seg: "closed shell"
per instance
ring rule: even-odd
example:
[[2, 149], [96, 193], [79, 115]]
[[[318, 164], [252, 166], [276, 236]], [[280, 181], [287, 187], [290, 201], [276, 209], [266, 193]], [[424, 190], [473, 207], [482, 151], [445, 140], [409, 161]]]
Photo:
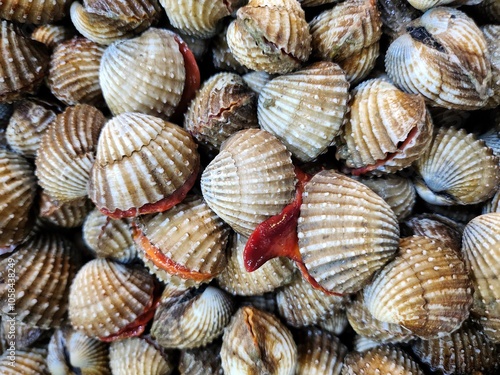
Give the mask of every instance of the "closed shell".
[[50, 49], [54, 49], [57, 45], [66, 40], [70, 39], [75, 36], [75, 30], [64, 26], [55, 25], [51, 24], [45, 24], [39, 26], [35, 29], [31, 35], [32, 39], [44, 44]]
[[489, 24], [491, 25], [486, 25], [481, 28], [487, 44], [491, 66], [492, 72], [492, 82], [491, 80], [492, 89], [494, 93], [490, 99], [486, 107], [489, 108], [496, 108], [500, 103], [500, 25], [494, 24]]
[[20, 23], [43, 24], [54, 22], [63, 18], [68, 5], [71, 2], [67, 0], [54, 0], [50, 1], [40, 0], [4, 0], [0, 5], [0, 18]]
[[496, 193], [495, 194], [491, 199], [492, 200], [487, 201], [483, 207], [482, 213], [484, 214], [494, 212], [499, 212], [500, 214], [500, 189], [497, 189]]
[[368, 76], [375, 66], [380, 52], [380, 46], [378, 42], [363, 49], [357, 53], [338, 63], [345, 73], [348, 81], [353, 85], [358, 83]]
[[46, 361], [46, 349], [36, 348], [28, 348], [30, 349], [18, 350], [15, 351], [15, 361], [12, 361], [9, 351], [5, 351], [0, 357], [0, 373], [4, 375], [48, 375], [49, 373]]
[[80, 227], [83, 223], [87, 215], [94, 207], [91, 201], [86, 198], [82, 198], [67, 202], [60, 202], [52, 198], [45, 193], [41, 193], [39, 201], [40, 209], [39, 217], [45, 222], [59, 227], [68, 228], [73, 228]]
[[221, 343], [216, 342], [201, 348], [191, 349], [181, 351], [179, 362], [179, 367], [178, 367], [180, 375], [206, 375], [204, 374], [220, 375], [224, 375], [222, 368], [220, 354], [220, 349]]
[[334, 306], [333, 310], [330, 313], [328, 317], [318, 322], [316, 325], [323, 329], [336, 335], [341, 335], [346, 329], [349, 324], [346, 313], [345, 307], [343, 304], [338, 306]]

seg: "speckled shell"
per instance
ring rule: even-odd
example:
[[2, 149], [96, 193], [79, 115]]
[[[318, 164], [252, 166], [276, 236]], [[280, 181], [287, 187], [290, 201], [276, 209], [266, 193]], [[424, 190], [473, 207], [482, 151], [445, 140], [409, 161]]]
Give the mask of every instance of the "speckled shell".
[[67, 327], [65, 328], [56, 330], [52, 336], [48, 346], [47, 365], [49, 370], [52, 375], [63, 375], [77, 373], [84, 375], [110, 375], [108, 352], [108, 345], [99, 341], [86, 336], [80, 332]]
[[375, 318], [384, 322], [400, 324], [418, 336], [425, 339], [440, 337], [456, 330], [469, 315], [469, 311], [472, 305], [472, 298], [473, 288], [465, 265], [454, 250], [447, 247], [440, 241], [421, 236], [411, 236], [401, 240], [400, 249], [397, 257], [377, 274], [371, 283], [364, 290], [364, 300], [369, 311]]
[[432, 121], [421, 96], [406, 94], [384, 79], [373, 79], [360, 84], [352, 92], [353, 98], [351, 99], [349, 117], [337, 140], [337, 159], [344, 159], [347, 167], [355, 169], [352, 174], [360, 174], [370, 172], [377, 174], [395, 172], [411, 165], [428, 147], [432, 137]]
[[273, 134], [283, 142], [296, 158], [307, 163], [322, 153], [326, 152], [328, 146], [332, 144], [334, 137], [338, 134], [348, 108], [347, 104], [349, 99], [349, 85], [342, 70], [337, 64], [326, 62], [321, 62], [313, 64], [302, 70], [275, 78], [265, 85], [258, 98], [258, 118], [261, 128]]
[[260, 374], [267, 373], [279, 375], [294, 375], [298, 358], [296, 345], [290, 332], [275, 316], [264, 312], [252, 307], [242, 307], [237, 311], [224, 333], [221, 354], [222, 365], [225, 375], [250, 374]]
[[0, 195], [0, 207], [2, 214], [0, 218], [0, 247], [9, 247], [22, 241], [28, 233], [32, 224], [29, 215], [32, 206], [35, 199], [37, 187], [34, 172], [28, 161], [18, 154], [8, 151], [4, 149], [0, 149], [0, 180], [1, 184]]
[[318, 322], [316, 325], [327, 331], [332, 333], [338, 335], [342, 334], [349, 324], [346, 313], [345, 307], [343, 304], [338, 306], [333, 306], [333, 308], [329, 314], [330, 316]]
[[115, 43], [105, 50], [101, 63], [99, 80], [105, 100], [111, 111], [116, 115], [127, 112], [139, 112], [167, 119], [171, 116], [181, 99], [185, 84], [186, 76], [183, 56], [180, 51], [180, 47], [176, 39], [176, 34], [168, 30], [151, 28], [138, 37]]
[[408, 92], [422, 94], [431, 105], [449, 108], [471, 110], [482, 108], [493, 93], [490, 87], [491, 81], [491, 70], [486, 41], [482, 33], [471, 18], [464, 13], [455, 9], [443, 7], [438, 7], [428, 11], [420, 18], [414, 21], [407, 27], [407, 31], [393, 42], [388, 49], [385, 59], [386, 70], [389, 76], [397, 86]]
[[138, 268], [132, 268], [104, 259], [95, 259], [85, 264], [77, 274], [71, 286], [69, 301], [69, 318], [74, 328], [91, 337], [96, 338], [106, 337], [115, 334], [132, 322], [152, 306], [153, 300], [152, 294], [155, 287], [153, 277], [143, 270]]
[[251, 71], [243, 75], [242, 78], [243, 80], [250, 89], [258, 95], [258, 96], [267, 83], [274, 77], [266, 72]]
[[[226, 247], [228, 240], [230, 229], [208, 206], [200, 197], [189, 197], [183, 202], [165, 212], [136, 218], [137, 228], [141, 233], [133, 235], [139, 250], [139, 257], [152, 261], [148, 247], [151, 246], [173, 262], [175, 266], [165, 271], [186, 279], [196, 279], [195, 275], [191, 278], [191, 273], [196, 273], [204, 282], [208, 282], [221, 272], [226, 265]], [[162, 279], [161, 274], [157, 277]], [[185, 271], [178, 269], [182, 267]]]
[[74, 107], [69, 107], [52, 122], [42, 137], [41, 143], [37, 153], [36, 162], [36, 175], [39, 181], [39, 185], [44, 189], [46, 193], [63, 202], [85, 197], [87, 193], [87, 184], [92, 166], [94, 162], [98, 138], [105, 121], [104, 115], [94, 107], [86, 105], [78, 105]]
[[130, 338], [125, 340], [112, 343], [110, 347], [110, 365], [113, 375], [137, 375], [141, 374], [154, 375], [168, 375], [172, 373], [175, 367], [173, 359], [168, 356], [159, 348], [151, 342], [142, 338]]
[[32, 33], [30, 37], [34, 40], [46, 45], [48, 48], [53, 49], [59, 44], [64, 41], [70, 39], [75, 36], [75, 30], [63, 26], [48, 24], [38, 26]]
[[23, 95], [36, 92], [43, 79], [48, 67], [49, 57], [45, 48], [42, 44], [28, 38], [23, 35], [21, 30], [17, 26], [1, 20], [0, 28], [0, 102], [10, 102], [20, 99]]
[[344, 364], [341, 375], [370, 375], [387, 374], [410, 375], [424, 375], [425, 373], [411, 357], [400, 348], [386, 345], [367, 350], [366, 352], [352, 352], [347, 355], [344, 360]]
[[35, 348], [29, 348], [31, 349], [17, 350], [15, 352], [15, 361], [13, 361], [9, 351], [5, 351], [0, 357], [0, 373], [3, 375], [49, 375], [46, 360], [46, 355], [47, 351], [45, 349]]
[[481, 329], [470, 323], [464, 323], [461, 328], [450, 335], [439, 338], [428, 340], [418, 340], [412, 346], [413, 351], [416, 355], [418, 359], [429, 366], [434, 371], [447, 375], [463, 375], [481, 373], [497, 373], [499, 368], [498, 359], [498, 350], [494, 344], [489, 341]]
[[[14, 253], [0, 262], [1, 268], [0, 275], [3, 280], [10, 280], [9, 270], [12, 266], [15, 271], [15, 304], [16, 319], [30, 325], [46, 329], [60, 326], [66, 318], [69, 288], [80, 264], [79, 256], [73, 248], [72, 244], [54, 234], [45, 234], [32, 237], [18, 247]], [[10, 295], [8, 284], [4, 283], [0, 291], [0, 309], [2, 314], [9, 314]]]
[[462, 253], [466, 263], [471, 272], [471, 278], [475, 287], [473, 312], [478, 315], [485, 330], [486, 335], [496, 343], [500, 343], [500, 281], [498, 277], [500, 270], [498, 259], [500, 255], [500, 213], [491, 213], [477, 216], [467, 224], [464, 230], [462, 245]]
[[256, 112], [255, 94], [246, 86], [241, 77], [233, 73], [219, 73], [206, 80], [191, 103], [185, 117], [184, 126], [187, 131], [202, 144], [211, 149], [219, 149], [223, 141], [238, 131], [247, 128], [258, 128]]
[[212, 53], [213, 64], [216, 69], [223, 70], [233, 71], [242, 74], [248, 72], [248, 69], [237, 61], [228, 45], [227, 38], [227, 27], [220, 32], [217, 36], [213, 38]]
[[227, 42], [235, 58], [242, 64], [252, 70], [263, 71], [270, 73], [286, 73], [299, 68], [301, 64], [308, 60], [311, 50], [311, 38], [308, 25], [305, 19], [305, 14], [297, 0], [250, 0], [248, 4], [238, 10], [236, 20], [230, 24], [227, 33]]
[[178, 368], [180, 375], [204, 375], [208, 374], [215, 375], [223, 375], [224, 373], [222, 369], [220, 354], [220, 348], [221, 344], [217, 342], [200, 348], [185, 350], [181, 351]]
[[298, 332], [297, 337], [298, 363], [296, 373], [298, 375], [323, 374], [336, 375], [340, 375], [343, 364], [343, 360], [348, 351], [346, 346], [340, 342], [338, 338], [327, 332], [316, 328], [310, 328]]
[[0, 18], [20, 23], [41, 24], [49, 23], [60, 20], [64, 17], [66, 8], [70, 2], [69, 0], [53, 0], [49, 1], [41, 0], [3, 0], [0, 4]]
[[9, 144], [12, 149], [26, 157], [31, 158], [35, 157], [41, 141], [41, 137], [49, 126], [56, 118], [56, 114], [52, 108], [47, 108], [44, 103], [31, 100], [24, 100], [16, 103], [14, 111], [11, 116], [6, 131], [6, 137]]
[[353, 293], [361, 289], [372, 276], [374, 272], [390, 260], [397, 250], [399, 243], [399, 229], [396, 217], [386, 202], [366, 186], [346, 176], [325, 170], [315, 175], [305, 187], [298, 225], [299, 249], [306, 267], [313, 278], [325, 289], [339, 293]]
[[99, 83], [99, 70], [101, 59], [105, 49], [97, 44], [85, 38], [76, 38], [63, 42], [56, 46], [51, 56], [48, 80], [48, 85], [54, 95], [66, 105], [86, 104], [98, 106], [103, 104], [102, 92]]
[[75, 228], [81, 226], [89, 212], [93, 209], [94, 206], [90, 200], [86, 198], [82, 198], [67, 202], [59, 202], [43, 192], [40, 195], [39, 203], [40, 209], [39, 217], [45, 222], [59, 227], [70, 228]]
[[297, 273], [292, 282], [276, 291], [276, 300], [279, 313], [283, 319], [288, 325], [296, 327], [302, 327], [316, 324], [320, 321], [328, 318], [338, 309], [342, 309], [343, 298], [336, 296], [327, 294], [319, 290], [313, 288], [301, 275]]
[[253, 295], [257, 295], [273, 291], [277, 288], [287, 284], [292, 280], [293, 274], [295, 269], [291, 261], [285, 258], [276, 258], [267, 262], [260, 268], [250, 273], [245, 270], [243, 258], [243, 252], [247, 241], [246, 237], [236, 233], [232, 237], [230, 244], [230, 253], [226, 267], [217, 278], [218, 283], [221, 288], [234, 295], [242, 295], [246, 296]]
[[108, 258], [123, 263], [130, 263], [137, 257], [137, 248], [133, 240], [129, 220], [127, 219], [120, 219], [114, 220], [103, 214], [98, 209], [94, 209], [87, 217], [83, 225], [83, 238], [86, 244], [94, 253], [97, 257]]
[[247, 129], [236, 133], [225, 142], [220, 152], [209, 164], [204, 171], [201, 178], [201, 187], [204, 198], [211, 209], [237, 232], [246, 236], [250, 235], [261, 222], [278, 213], [288, 204], [292, 201], [295, 191], [295, 179], [294, 168], [289, 153], [283, 144], [275, 137], [266, 131], [255, 129]]
[[155, 314], [151, 330], [151, 334], [162, 347], [169, 348], [186, 349], [200, 347], [210, 343], [223, 333], [223, 328], [227, 326], [236, 307], [231, 296], [217, 288], [210, 286], [203, 290], [186, 290], [178, 289], [167, 286]]
[[445, 205], [469, 204], [481, 203], [492, 196], [500, 183], [499, 161], [493, 154], [491, 150], [487, 147], [472, 134], [467, 134], [463, 129], [459, 130], [452, 128], [439, 128], [434, 135], [431, 145], [415, 164], [415, 169], [419, 176], [415, 181], [415, 186], [418, 194], [426, 201], [432, 204]]
[[155, 117], [139, 113], [126, 113], [115, 117], [106, 123], [102, 131], [97, 148], [96, 160], [92, 170], [88, 188], [90, 197], [100, 210], [113, 213], [117, 210], [128, 211], [127, 216], [135, 216], [142, 213], [139, 209], [148, 204], [153, 204], [169, 197], [188, 182], [192, 184], [198, 172], [199, 164], [199, 156], [196, 150], [196, 145], [187, 132], [178, 126]]
[[500, 213], [500, 189], [497, 189], [496, 193], [495, 194], [491, 199], [492, 200], [487, 201], [483, 207], [482, 212], [484, 214], [489, 213], [496, 212]]

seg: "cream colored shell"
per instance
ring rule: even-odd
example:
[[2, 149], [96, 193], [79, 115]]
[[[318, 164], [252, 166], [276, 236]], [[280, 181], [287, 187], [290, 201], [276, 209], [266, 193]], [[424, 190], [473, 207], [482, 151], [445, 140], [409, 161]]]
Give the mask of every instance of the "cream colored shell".
[[16, 350], [15, 355], [16, 361], [11, 360], [9, 351], [5, 351], [0, 357], [0, 373], [3, 375], [44, 375], [48, 374], [48, 370], [46, 361], [47, 349], [35, 348], [28, 348], [30, 349]]
[[53, 49], [59, 44], [64, 41], [70, 39], [74, 36], [76, 32], [74, 30], [64, 26], [55, 25], [51, 24], [45, 24], [37, 27], [31, 34], [31, 38], [41, 43], [45, 44], [48, 48]]
[[63, 18], [66, 12], [70, 0], [53, 0], [49, 1], [41, 0], [3, 0], [0, 4], [0, 18], [20, 23], [39, 24], [45, 24], [57, 21]]
[[94, 206], [90, 200], [86, 198], [82, 198], [67, 202], [60, 202], [42, 192], [40, 195], [39, 203], [40, 209], [39, 217], [43, 222], [60, 227], [69, 228], [73, 228], [80, 227], [83, 223], [88, 213], [92, 210]]

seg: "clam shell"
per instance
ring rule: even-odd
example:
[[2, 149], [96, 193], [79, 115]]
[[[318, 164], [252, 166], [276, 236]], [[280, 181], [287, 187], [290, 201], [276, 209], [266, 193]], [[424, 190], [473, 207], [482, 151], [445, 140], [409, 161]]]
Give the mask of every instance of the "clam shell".
[[[47, 351], [45, 349], [37, 348], [29, 348], [31, 349], [15, 350], [12, 358], [11, 353], [12, 352], [6, 351], [0, 356], [0, 373], [3, 375], [48, 375], [48, 370], [46, 360], [46, 355]], [[13, 357], [16, 359], [12, 362]]]
[[242, 78], [243, 80], [250, 89], [258, 95], [258, 96], [267, 83], [274, 77], [266, 72], [251, 71], [243, 75]]
[[496, 212], [500, 213], [500, 189], [497, 189], [496, 193], [495, 194], [491, 199], [492, 200], [487, 201], [483, 207], [482, 213], [484, 214], [489, 213]]
[[261, 222], [278, 213], [288, 204], [292, 201], [295, 190], [295, 178], [294, 169], [289, 153], [284, 145], [275, 137], [266, 131], [255, 129], [247, 129], [236, 133], [228, 139], [218, 155], [211, 161], [204, 171], [201, 178], [201, 187], [204, 198], [212, 210], [236, 231], [245, 236], [249, 236], [252, 232]]
[[59, 227], [70, 228], [80, 227], [82, 225], [88, 214], [94, 207], [91, 201], [85, 198], [79, 199], [72, 201], [62, 203], [53, 199], [45, 193], [42, 193], [39, 200], [40, 210], [39, 216], [43, 221]]
[[478, 138], [484, 141], [487, 147], [488, 147], [493, 150], [492, 151], [495, 156], [500, 157], [500, 123], [495, 126], [491, 128], [486, 132], [478, 136]]
[[180, 375], [204, 375], [208, 374], [215, 375], [223, 375], [220, 354], [220, 343], [214, 343], [201, 348], [185, 350], [181, 351], [178, 368]]
[[227, 42], [235, 58], [243, 65], [250, 69], [272, 73], [286, 73], [299, 68], [301, 64], [308, 60], [311, 49], [311, 38], [308, 25], [306, 21], [304, 12], [297, 0], [250, 0], [248, 4], [238, 10], [236, 14], [237, 18], [229, 26], [227, 33]]
[[3, 0], [0, 5], [0, 18], [20, 23], [41, 24], [49, 23], [60, 20], [64, 17], [67, 7], [70, 2], [69, 0], [55, 0], [51, 1], [39, 0]]
[[295, 267], [287, 258], [276, 258], [267, 262], [260, 268], [250, 273], [246, 271], [243, 259], [243, 252], [247, 241], [246, 237], [236, 233], [232, 237], [230, 244], [230, 253], [226, 267], [217, 278], [218, 283], [221, 288], [234, 295], [241, 295], [245, 296], [254, 295], [258, 295], [272, 291], [279, 287], [288, 284], [292, 279]]
[[230, 295], [217, 288], [209, 286], [204, 290], [176, 290], [167, 286], [162, 296], [159, 307], [156, 312], [151, 330], [151, 334], [162, 347], [169, 348], [186, 349], [200, 347], [210, 343], [223, 333], [223, 328], [227, 326], [235, 309], [235, 305]]
[[342, 70], [337, 64], [326, 62], [319, 62], [293, 73], [276, 77], [266, 84], [259, 95], [258, 104], [258, 118], [261, 128], [273, 134], [280, 139], [296, 158], [305, 162], [311, 161], [326, 151], [338, 134], [348, 108], [347, 104], [349, 99], [349, 85]]
[[234, 315], [224, 333], [221, 353], [222, 367], [225, 375], [270, 373], [280, 375], [295, 375], [298, 355], [296, 345], [290, 332], [276, 317], [252, 307], [242, 307]]
[[160, 375], [168, 375], [172, 373], [175, 368], [173, 362], [173, 358], [166, 356], [162, 350], [148, 340], [141, 338], [130, 338], [125, 340], [112, 343], [110, 347], [110, 365], [113, 375], [133, 375], [137, 374]]
[[99, 83], [99, 70], [101, 59], [105, 49], [97, 44], [85, 38], [75, 38], [68, 41], [62, 42], [55, 47], [51, 57], [48, 79], [48, 85], [54, 95], [66, 105], [87, 104], [97, 106], [103, 104], [102, 92]]
[[77, 274], [71, 286], [69, 301], [69, 318], [73, 327], [86, 335], [95, 338], [107, 337], [118, 333], [141, 315], [153, 305], [152, 295], [155, 288], [153, 277], [143, 270], [138, 268], [132, 268], [104, 259], [95, 259], [85, 264]]
[[87, 183], [89, 179], [90, 171], [95, 159], [98, 138], [105, 121], [104, 115], [94, 107], [87, 105], [78, 105], [74, 107], [69, 107], [53, 121], [42, 137], [36, 160], [36, 174], [40, 186], [51, 196], [63, 202], [85, 197], [87, 193]]
[[191, 103], [185, 116], [184, 127], [188, 132], [202, 144], [211, 149], [219, 149], [223, 141], [238, 131], [247, 128], [258, 128], [256, 113], [255, 95], [245, 84], [242, 78], [236, 74], [230, 73], [219, 73], [206, 80]]
[[178, 126], [156, 117], [138, 113], [126, 113], [115, 117], [106, 123], [101, 133], [97, 147], [96, 160], [92, 169], [88, 189], [90, 198], [102, 212], [113, 215], [118, 212], [122, 216], [137, 216], [138, 214], [156, 212], [162, 208], [153, 204], [170, 197], [180, 189], [191, 188], [197, 175], [199, 166], [199, 156], [196, 150], [196, 145], [187, 132]]
[[21, 242], [30, 231], [32, 223], [30, 219], [30, 212], [35, 198], [37, 187], [35, 175], [31, 165], [22, 156], [0, 148], [0, 180], [2, 184], [0, 192], [0, 207], [2, 214], [0, 217], [0, 247], [5, 248]]
[[344, 60], [338, 62], [339, 65], [345, 73], [346, 78], [351, 85], [357, 84], [367, 77], [376, 65], [376, 61], [379, 55], [380, 49], [379, 43], [377, 42], [361, 50], [357, 53]]
[[500, 182], [499, 162], [490, 149], [487, 147], [472, 134], [467, 134], [463, 129], [459, 130], [452, 128], [439, 128], [435, 134], [429, 148], [415, 164], [416, 171], [420, 177], [414, 182], [418, 195], [429, 203], [441, 205], [473, 204], [483, 202], [494, 194]]
[[363, 336], [357, 335], [355, 335], [354, 338], [353, 343], [353, 347], [356, 352], [364, 352], [381, 345], [380, 342], [375, 341]]
[[491, 71], [486, 41], [481, 31], [470, 17], [464, 13], [455, 9], [439, 7], [428, 11], [420, 18], [411, 23], [407, 28], [407, 32], [400, 36], [389, 46], [385, 59], [386, 71], [393, 82], [402, 89], [408, 92], [423, 95], [431, 105], [454, 109], [473, 110], [485, 106], [488, 99], [494, 92], [490, 89]]
[[[68, 241], [54, 234], [46, 233], [31, 238], [19, 246], [14, 253], [0, 262], [1, 267], [0, 278], [5, 282], [0, 290], [0, 310], [2, 314], [9, 314], [14, 306], [17, 320], [29, 325], [47, 329], [60, 326], [66, 317], [69, 289], [80, 263], [79, 256]], [[10, 285], [13, 281], [15, 285], [15, 301], [13, 304]]]
[[69, 328], [57, 329], [52, 336], [48, 346], [47, 365], [51, 374], [56, 375], [62, 375], [74, 373], [79, 373], [87, 375], [110, 375], [108, 351], [108, 345], [99, 341], [86, 336], [80, 332]]
[[0, 102], [11, 102], [19, 99], [26, 94], [32, 94], [36, 92], [43, 79], [48, 67], [49, 57], [43, 45], [24, 36], [18, 27], [6, 21], [1, 21], [0, 28], [0, 62]]
[[215, 37], [213, 39], [212, 54], [213, 58], [213, 64], [215, 68], [220, 70], [233, 71], [242, 74], [249, 72], [247, 68], [238, 62], [231, 51], [228, 45], [227, 38], [227, 26]]
[[321, 328], [336, 335], [341, 335], [349, 324], [346, 313], [345, 306], [341, 305], [342, 306], [334, 306], [333, 310], [330, 312], [328, 317], [324, 319], [319, 321], [316, 325]]
[[469, 315], [469, 311], [472, 304], [472, 285], [465, 265], [453, 249], [448, 248], [440, 241], [421, 236], [413, 236], [402, 239], [397, 257], [377, 274], [371, 283], [364, 290], [364, 298], [366, 306], [373, 317], [384, 322], [399, 324], [408, 329], [421, 338], [427, 339], [444, 336], [459, 328], [462, 323]]
[[492, 79], [491, 83], [494, 93], [487, 104], [487, 108], [496, 108], [500, 103], [500, 25], [495, 25], [492, 24], [481, 27], [481, 31], [482, 31], [486, 41], [488, 48], [492, 72]]
[[46, 45], [48, 48], [53, 49], [59, 44], [64, 41], [72, 38], [75, 34], [75, 30], [63, 26], [48, 24], [37, 26], [31, 35], [32, 39]]
[[385, 201], [364, 185], [346, 176], [325, 170], [315, 175], [305, 187], [298, 225], [299, 248], [305, 265], [312, 277], [325, 289], [339, 293], [353, 293], [361, 289], [378, 269], [390, 260], [396, 251], [399, 243], [399, 229], [395, 215]]

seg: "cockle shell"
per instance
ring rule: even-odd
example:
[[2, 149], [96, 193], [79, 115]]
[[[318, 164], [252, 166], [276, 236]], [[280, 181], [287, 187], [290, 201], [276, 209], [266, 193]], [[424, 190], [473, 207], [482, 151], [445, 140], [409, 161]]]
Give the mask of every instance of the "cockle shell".
[[380, 271], [373, 280], [364, 290], [364, 298], [366, 306], [375, 319], [385, 322], [399, 324], [408, 329], [421, 338], [427, 339], [444, 336], [459, 328], [463, 321], [468, 317], [472, 301], [473, 288], [465, 265], [454, 250], [447, 247], [440, 241], [421, 236], [413, 236], [402, 239], [397, 257]]
[[305, 187], [298, 225], [299, 248], [303, 261], [311, 276], [325, 289], [339, 293], [353, 293], [361, 289], [369, 280], [375, 272], [392, 258], [396, 251], [399, 243], [399, 229], [395, 215], [384, 200], [363, 184], [333, 171], [325, 170], [315, 175]]
[[99, 110], [94, 107], [84, 104], [73, 107], [69, 107], [53, 121], [42, 137], [41, 143], [37, 153], [35, 172], [41, 186], [47, 194], [63, 202], [85, 197], [87, 193], [87, 185], [91, 169], [95, 159], [95, 153], [100, 132], [105, 122], [105, 117]]
[[49, 1], [41, 0], [5, 0], [0, 3], [0, 18], [20, 23], [41, 24], [45, 24], [60, 20], [64, 17], [68, 4], [72, 1], [66, 0], [53, 0]]
[[484, 133], [479, 135], [478, 138], [484, 141], [487, 147], [489, 147], [492, 151], [494, 155], [500, 158], [500, 122], [494, 126]]
[[227, 31], [227, 42], [235, 58], [242, 64], [252, 70], [263, 71], [270, 73], [286, 73], [298, 68], [308, 60], [311, 50], [311, 38], [308, 25], [305, 19], [305, 14], [297, 0], [250, 0], [248, 4], [236, 12], [237, 19], [231, 23]]
[[95, 259], [85, 264], [77, 274], [71, 286], [69, 301], [69, 318], [74, 328], [91, 337], [103, 339], [120, 333], [154, 305], [153, 296], [155, 285], [154, 279], [143, 269], [130, 267], [104, 259]]
[[154, 375], [168, 375], [172, 373], [175, 368], [173, 359], [169, 356], [160, 348], [148, 339], [138, 338], [130, 338], [125, 340], [112, 343], [110, 347], [110, 365], [113, 375], [137, 375], [141, 374]]
[[237, 61], [228, 45], [227, 38], [227, 27], [217, 34], [217, 36], [213, 38], [212, 55], [213, 64], [215, 68], [220, 70], [233, 71], [242, 74], [248, 72], [248, 69]]
[[488, 201], [486, 203], [483, 207], [482, 213], [484, 214], [494, 212], [499, 212], [500, 214], [500, 189], [498, 189], [494, 196]]
[[482, 31], [486, 41], [488, 48], [492, 72], [492, 80], [491, 85], [494, 93], [490, 99], [486, 107], [489, 108], [496, 108], [500, 103], [500, 25], [495, 24], [491, 24], [480, 27]]
[[49, 370], [52, 375], [64, 375], [74, 373], [78, 373], [84, 375], [110, 375], [108, 351], [108, 345], [99, 341], [86, 336], [82, 333], [74, 330], [66, 326], [65, 328], [56, 330], [52, 336], [48, 346], [47, 365]]
[[349, 324], [346, 313], [345, 306], [343, 305], [335, 305], [330, 313], [328, 317], [324, 319], [319, 321], [316, 325], [323, 329], [336, 335], [341, 335]]
[[392, 173], [407, 167], [422, 155], [429, 145], [431, 140], [433, 127], [431, 119], [422, 96], [405, 93], [384, 79], [373, 79], [362, 83], [353, 90], [348, 121], [342, 129], [337, 142], [337, 159], [344, 159], [347, 167], [353, 168], [352, 174], [360, 174], [370, 172], [380, 174], [381, 172]]
[[31, 228], [30, 212], [36, 195], [37, 187], [35, 175], [32, 167], [25, 158], [11, 151], [0, 149], [0, 180], [1, 184], [0, 195], [0, 209], [2, 213], [0, 220], [0, 248], [7, 248], [21, 242], [29, 232]]
[[48, 195], [42, 192], [39, 200], [40, 212], [39, 216], [42, 220], [42, 221], [59, 227], [70, 228], [75, 228], [82, 225], [87, 215], [94, 207], [91, 201], [86, 198], [82, 198], [67, 202], [59, 202]]
[[88, 189], [90, 198], [102, 212], [115, 218], [133, 216], [165, 210], [162, 203], [173, 197], [184, 198], [196, 179], [199, 167], [199, 156], [196, 150], [196, 145], [189, 134], [179, 126], [149, 115], [138, 113], [126, 113], [115, 117], [105, 124], [98, 142], [95, 162], [92, 169]]
[[349, 98], [349, 86], [344, 73], [337, 64], [326, 62], [318, 62], [293, 73], [276, 77], [266, 84], [259, 95], [258, 104], [258, 118], [261, 128], [268, 131], [278, 137], [298, 160], [306, 162], [313, 160], [330, 146], [344, 121], [344, 116], [348, 109], [347, 105]]
[[454, 128], [440, 128], [435, 132], [430, 146], [415, 163], [415, 168], [419, 177], [415, 180], [415, 185], [418, 195], [431, 204], [446, 205], [468, 205], [483, 202], [494, 194], [500, 182], [499, 162], [490, 149], [487, 147], [472, 134], [468, 134], [462, 129], [458, 130]]
[[[0, 289], [0, 309], [2, 314], [9, 314], [14, 307], [16, 314], [16, 319], [30, 325], [46, 329], [60, 326], [66, 317], [70, 286], [80, 265], [79, 254], [73, 249], [73, 245], [63, 238], [51, 233], [45, 233], [31, 238], [17, 247], [14, 253], [0, 262], [1, 267], [0, 278], [3, 282]], [[13, 303], [11, 297], [11, 284], [14, 284], [15, 294], [15, 302]], [[14, 278], [11, 270], [14, 270]]]
[[397, 38], [389, 47], [385, 59], [386, 71], [395, 85], [408, 92], [423, 95], [431, 105], [449, 108], [471, 110], [482, 108], [493, 93], [490, 87], [492, 76], [486, 41], [481, 31], [476, 25], [473, 20], [464, 13], [455, 9], [443, 7], [438, 7], [427, 11], [424, 15], [407, 26], [406, 33]]
[[201, 348], [191, 349], [181, 351], [178, 368], [180, 375], [204, 375], [208, 374], [215, 375], [224, 375], [222, 368], [220, 354], [220, 349], [221, 343], [216, 342]]
[[23, 35], [21, 30], [17, 26], [6, 21], [1, 21], [0, 28], [0, 62], [0, 102], [10, 102], [20, 99], [23, 95], [36, 92], [43, 79], [48, 67], [49, 59], [45, 46]]
[[167, 286], [163, 294], [154, 318], [151, 333], [161, 347], [183, 349], [200, 347], [210, 343], [223, 333], [223, 329], [228, 325], [232, 315], [236, 308], [231, 296], [217, 288], [210, 286], [203, 290], [195, 290], [191, 289], [185, 290], [174, 288]]
[[36, 348], [28, 348], [30, 349], [19, 350], [15, 350], [13, 356], [15, 359], [13, 362], [10, 351], [5, 351], [0, 357], [0, 373], [3, 375], [47, 375], [49, 374], [46, 361], [46, 349]]
[[67, 105], [86, 104], [98, 106], [103, 104], [102, 92], [99, 83], [99, 70], [101, 59], [105, 49], [97, 44], [85, 38], [74, 38], [57, 45], [52, 53], [48, 78], [48, 85], [52, 92], [56, 97]]
[[251, 71], [243, 75], [242, 78], [243, 80], [251, 90], [257, 94], [258, 96], [267, 83], [274, 77], [266, 72]]
[[258, 128], [256, 112], [255, 94], [247, 87], [239, 75], [232, 73], [219, 73], [206, 80], [192, 101], [184, 119], [184, 128], [196, 139], [202, 144], [211, 149], [219, 149], [223, 141], [236, 132], [245, 128]]
[[48, 48], [53, 49], [59, 44], [64, 41], [70, 39], [75, 36], [76, 32], [72, 29], [63, 26], [48, 24], [38, 26], [32, 33], [30, 37], [34, 40], [46, 45]]
[[294, 375], [297, 363], [297, 348], [290, 331], [274, 316], [252, 307], [242, 307], [234, 315], [224, 333], [221, 354], [222, 365], [225, 375], [250, 374], [261, 374], [266, 373], [280, 375]]
[[289, 151], [278, 139], [268, 132], [257, 129], [247, 129], [236, 133], [223, 144], [221, 151], [209, 164], [204, 171], [201, 178], [201, 187], [204, 198], [211, 209], [237, 232], [247, 236], [264, 220], [280, 212], [288, 204], [292, 201], [295, 191], [295, 174]]

